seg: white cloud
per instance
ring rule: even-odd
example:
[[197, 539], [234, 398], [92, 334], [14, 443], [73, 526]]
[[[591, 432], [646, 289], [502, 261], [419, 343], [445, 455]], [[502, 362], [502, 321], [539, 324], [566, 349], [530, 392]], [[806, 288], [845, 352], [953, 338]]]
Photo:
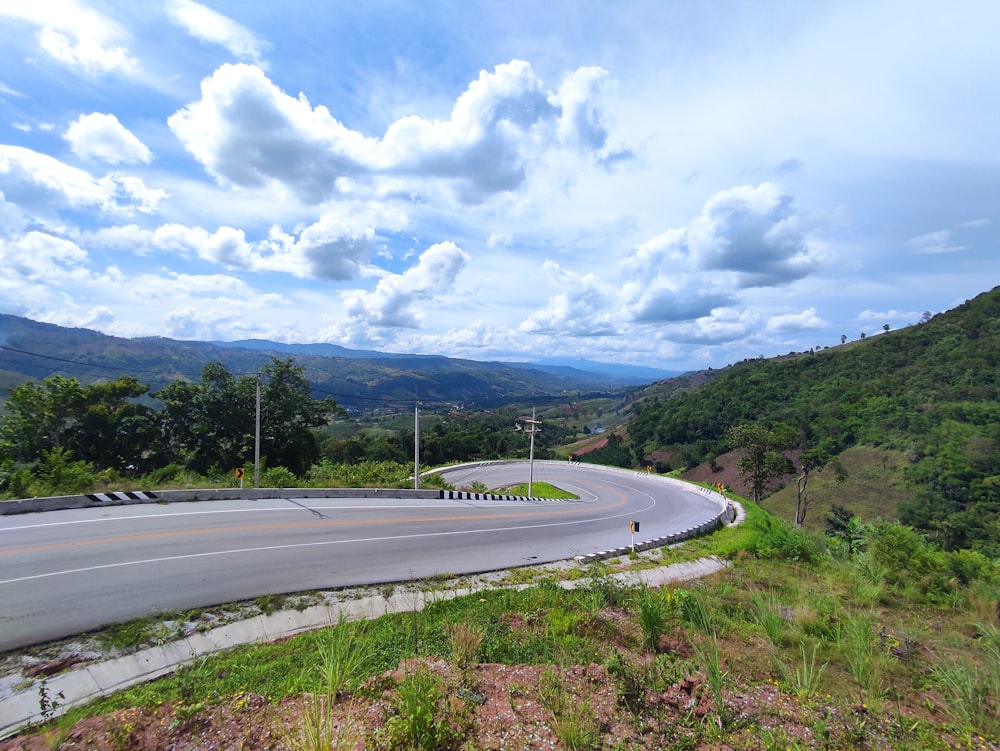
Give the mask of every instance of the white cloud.
[[261, 273], [278, 272], [301, 278], [345, 281], [358, 276], [373, 253], [374, 230], [370, 227], [352, 228], [332, 214], [328, 214], [294, 234], [287, 233], [278, 226], [273, 226], [264, 240], [249, 242], [243, 230], [226, 226], [219, 227], [215, 232], [174, 223], [162, 225], [154, 229], [144, 229], [134, 225], [108, 227], [84, 233], [86, 239], [98, 246], [118, 250], [130, 250], [139, 255], [147, 255], [154, 251], [167, 251], [186, 257], [194, 256], [218, 265]]
[[771, 183], [756, 186], [746, 185], [719, 192], [706, 202], [701, 212], [685, 227], [669, 229], [637, 246], [625, 262], [623, 292], [629, 317], [638, 322], [667, 322], [701, 319], [714, 320], [713, 309], [728, 309], [736, 300], [739, 289], [785, 285], [820, 271], [830, 262], [822, 244], [806, 237], [800, 218], [793, 212], [791, 197]]
[[575, 336], [606, 336], [618, 333], [609, 309], [613, 307], [616, 291], [613, 286], [603, 281], [595, 274], [581, 274], [563, 269], [554, 261], [545, 261], [543, 269], [551, 284], [562, 291], [550, 297], [545, 307], [533, 313], [520, 324], [519, 330], [530, 333], [560, 334]]
[[502, 232], [492, 232], [487, 239], [487, 247], [492, 248], [501, 247], [509, 247], [513, 242], [513, 237], [510, 233]]
[[304, 201], [316, 204], [344, 190], [381, 177], [391, 188], [402, 190], [406, 184], [393, 184], [393, 180], [413, 180], [446, 179], [463, 201], [478, 202], [495, 193], [514, 190], [524, 182], [532, 155], [540, 148], [554, 147], [556, 129], [584, 148], [596, 151], [604, 142], [604, 131], [598, 128], [599, 110], [590, 100], [597, 69], [586, 69], [568, 79], [565, 111], [550, 101], [550, 96], [528, 63], [516, 60], [479, 75], [458, 98], [448, 121], [428, 120], [418, 116], [403, 117], [390, 125], [380, 140], [345, 127], [323, 105], [313, 107], [303, 93], [295, 99], [278, 89], [258, 67], [241, 64], [222, 66], [202, 82], [201, 99], [174, 113], [167, 123], [193, 156], [221, 183], [256, 188], [277, 180]]
[[334, 194], [338, 177], [357, 173], [362, 153], [372, 149], [371, 143], [333, 118], [324, 106], [312, 107], [303, 94], [297, 99], [286, 95], [270, 82], [259, 68], [242, 64], [226, 64], [201, 83], [202, 99], [171, 115], [168, 121], [170, 128], [192, 154], [219, 182], [248, 187], [260, 187], [276, 181], [285, 185], [304, 201], [317, 203]]
[[742, 311], [732, 308], [720, 308], [712, 311], [710, 315], [701, 317], [694, 321], [671, 326], [660, 332], [661, 336], [672, 342], [690, 344], [717, 344], [745, 339], [759, 326], [759, 315], [749, 310]]
[[141, 162], [148, 164], [152, 159], [152, 153], [136, 136], [123, 126], [114, 114], [91, 113], [82, 115], [71, 123], [64, 136], [70, 144], [73, 151], [80, 158], [96, 158], [112, 164]]
[[560, 108], [557, 129], [558, 137], [563, 144], [579, 146], [598, 151], [604, 147], [608, 137], [608, 131], [605, 114], [597, 103], [600, 90], [608, 78], [608, 71], [598, 67], [583, 67], [566, 75], [561, 83], [558, 91], [550, 100]]
[[41, 220], [56, 222], [57, 212], [61, 209], [96, 208], [105, 213], [113, 215], [128, 214], [138, 211], [145, 213], [155, 211], [160, 200], [166, 197], [165, 191], [147, 188], [141, 179], [119, 173], [111, 173], [97, 180], [88, 172], [66, 164], [52, 157], [23, 147], [0, 145], [0, 188], [8, 201], [17, 203], [28, 213]]
[[885, 311], [873, 311], [867, 309], [858, 314], [856, 321], [864, 323], [877, 323], [880, 327], [889, 321], [898, 321], [907, 324], [916, 323], [921, 319], [922, 313], [915, 311], [899, 311], [892, 309]]
[[400, 275], [388, 275], [381, 278], [372, 292], [357, 291], [343, 294], [344, 307], [352, 328], [365, 327], [418, 328], [424, 315], [416, 304], [425, 303], [448, 292], [460, 271], [469, 262], [469, 255], [452, 242], [441, 242], [430, 247], [420, 255], [417, 264]]
[[5, 270], [4, 276], [11, 280], [48, 284], [59, 283], [69, 276], [79, 279], [88, 258], [87, 253], [74, 242], [42, 232], [33, 231], [19, 237], [5, 240], [0, 239], [0, 264]]
[[952, 239], [951, 231], [946, 229], [928, 233], [909, 239], [906, 244], [916, 254], [935, 254], [954, 253], [967, 249], [962, 245], [956, 244]]
[[133, 74], [138, 68], [138, 62], [120, 42], [128, 35], [117, 22], [75, 0], [46, 0], [42, 2], [19, 2], [12, 0], [0, 4], [0, 15], [15, 18], [40, 27], [37, 36], [40, 47], [56, 60], [92, 76], [114, 73]]
[[768, 321], [764, 330], [769, 333], [780, 333], [819, 330], [829, 325], [817, 315], [814, 307], [810, 307], [799, 313], [784, 314], [772, 316]]
[[171, 0], [166, 7], [168, 15], [191, 35], [203, 41], [223, 46], [240, 59], [249, 61], [266, 69], [262, 61], [263, 54], [269, 46], [267, 42], [258, 38], [251, 30], [227, 17], [193, 0]]

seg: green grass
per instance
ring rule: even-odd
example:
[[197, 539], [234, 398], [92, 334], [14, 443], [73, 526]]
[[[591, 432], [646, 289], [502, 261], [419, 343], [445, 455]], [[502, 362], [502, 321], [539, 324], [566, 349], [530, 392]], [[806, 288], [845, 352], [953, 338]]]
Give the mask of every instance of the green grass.
[[[561, 499], [579, 499], [578, 495], [571, 493], [546, 482], [532, 482], [532, 497], [538, 498]], [[528, 496], [528, 484], [524, 483], [508, 486], [504, 486], [493, 490], [493, 493], [523, 496]]]
[[[807, 492], [815, 501], [806, 515], [805, 526], [811, 529], [824, 529], [826, 517], [832, 504], [842, 505], [866, 521], [896, 518], [898, 504], [913, 497], [914, 490], [906, 482], [904, 473], [910, 464], [904, 452], [865, 446], [858, 446], [846, 450], [838, 458], [849, 476], [842, 482], [838, 482], [832, 469], [811, 473]], [[768, 511], [783, 519], [793, 519], [796, 505], [796, 483], [792, 482], [767, 497], [763, 503]]]
[[[604, 563], [588, 567], [575, 590], [565, 590], [551, 578], [535, 577], [526, 589], [496, 588], [429, 603], [419, 612], [386, 615], [363, 624], [345, 623], [270, 645], [246, 645], [195, 662], [171, 675], [70, 711], [69, 720], [135, 706], [153, 707], [172, 701], [192, 714], [252, 690], [272, 702], [309, 692], [321, 698], [303, 720], [301, 747], [328, 747], [330, 706], [340, 697], [362, 701], [366, 682], [395, 670], [407, 658], [424, 656], [450, 660], [461, 672], [463, 690], [474, 692], [475, 662], [549, 667], [540, 698], [551, 710], [554, 731], [573, 748], [606, 748], [584, 695], [570, 699], [562, 670], [573, 666], [604, 665], [616, 682], [621, 706], [638, 725], [660, 722], [646, 698], [699, 673], [712, 708], [710, 717], [672, 716], [670, 728], [659, 726], [666, 744], [711, 743], [726, 735], [732, 748], [766, 740], [759, 732], [768, 706], [748, 710], [749, 718], [731, 711], [727, 703], [732, 693], [763, 686], [777, 687], [799, 705], [803, 720], [826, 748], [858, 747], [931, 749], [996, 733], [1000, 697], [1000, 628], [996, 622], [1000, 580], [995, 562], [968, 584], [955, 581], [948, 600], [927, 599], [919, 587], [904, 585], [907, 572], [868, 567], [823, 553], [801, 557], [808, 541], [822, 549], [822, 540], [777, 524], [749, 503], [747, 525], [695, 542], [698, 551], [730, 552], [732, 569], [703, 581], [656, 590], [617, 583]], [[373, 745], [449, 742], [472, 720], [445, 700], [452, 690], [430, 676], [412, 672], [393, 686], [393, 717], [382, 739], [369, 739]], [[857, 597], [858, 581], [878, 578], [885, 595], [877, 605]], [[919, 646], [912, 657], [897, 652], [902, 637]], [[669, 650], [656, 652], [662, 636], [668, 638]], [[780, 745], [783, 731], [775, 730], [771, 741]]]

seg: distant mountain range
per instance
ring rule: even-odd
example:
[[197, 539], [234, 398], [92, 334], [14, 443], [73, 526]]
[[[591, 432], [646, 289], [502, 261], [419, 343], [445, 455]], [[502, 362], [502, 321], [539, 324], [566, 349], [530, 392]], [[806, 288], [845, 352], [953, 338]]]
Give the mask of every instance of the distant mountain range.
[[87, 383], [131, 374], [154, 391], [179, 378], [197, 380], [205, 364], [220, 362], [233, 374], [256, 373], [271, 358], [294, 357], [319, 395], [333, 395], [342, 405], [359, 409], [404, 402], [420, 401], [483, 407], [517, 400], [569, 394], [613, 391], [626, 387], [647, 384], [680, 374], [651, 368], [573, 360], [546, 359], [541, 362], [485, 362], [432, 355], [402, 354], [350, 349], [332, 344], [289, 344], [255, 339], [232, 342], [183, 341], [160, 337], [122, 338], [105, 335], [93, 330], [63, 327], [0, 313], [0, 399], [5, 398], [10, 389], [29, 379], [40, 380], [57, 373]]

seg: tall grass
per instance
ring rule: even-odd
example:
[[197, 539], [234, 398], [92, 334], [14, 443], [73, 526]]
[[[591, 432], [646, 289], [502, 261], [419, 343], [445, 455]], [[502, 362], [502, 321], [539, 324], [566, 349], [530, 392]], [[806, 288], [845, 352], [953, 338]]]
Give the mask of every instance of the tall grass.
[[648, 650], [655, 653], [658, 649], [659, 641], [665, 630], [670, 608], [665, 591], [644, 587], [639, 590], [635, 599], [635, 610], [638, 622], [643, 634], [643, 642]]
[[884, 688], [885, 657], [879, 652], [873, 629], [873, 618], [869, 615], [860, 614], [855, 616], [846, 616], [847, 623], [844, 630], [843, 650], [849, 671], [861, 691], [864, 698], [875, 699], [880, 697]]

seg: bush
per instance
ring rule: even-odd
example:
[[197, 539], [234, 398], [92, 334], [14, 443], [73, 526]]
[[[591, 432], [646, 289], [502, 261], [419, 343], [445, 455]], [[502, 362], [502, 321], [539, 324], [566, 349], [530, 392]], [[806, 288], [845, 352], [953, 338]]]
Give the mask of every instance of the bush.
[[268, 468], [261, 474], [260, 483], [260, 487], [275, 488], [290, 488], [299, 486], [299, 481], [295, 474], [286, 468], [279, 466], [278, 467]]
[[163, 467], [150, 471], [145, 477], [145, 483], [152, 487], [157, 486], [175, 481], [183, 476], [185, 472], [185, 468], [179, 464], [170, 464]]
[[38, 472], [41, 479], [39, 490], [41, 495], [69, 495], [81, 493], [90, 489], [93, 484], [93, 467], [90, 463], [83, 461], [70, 461], [70, 452], [63, 448], [56, 448], [45, 453], [38, 467]]

